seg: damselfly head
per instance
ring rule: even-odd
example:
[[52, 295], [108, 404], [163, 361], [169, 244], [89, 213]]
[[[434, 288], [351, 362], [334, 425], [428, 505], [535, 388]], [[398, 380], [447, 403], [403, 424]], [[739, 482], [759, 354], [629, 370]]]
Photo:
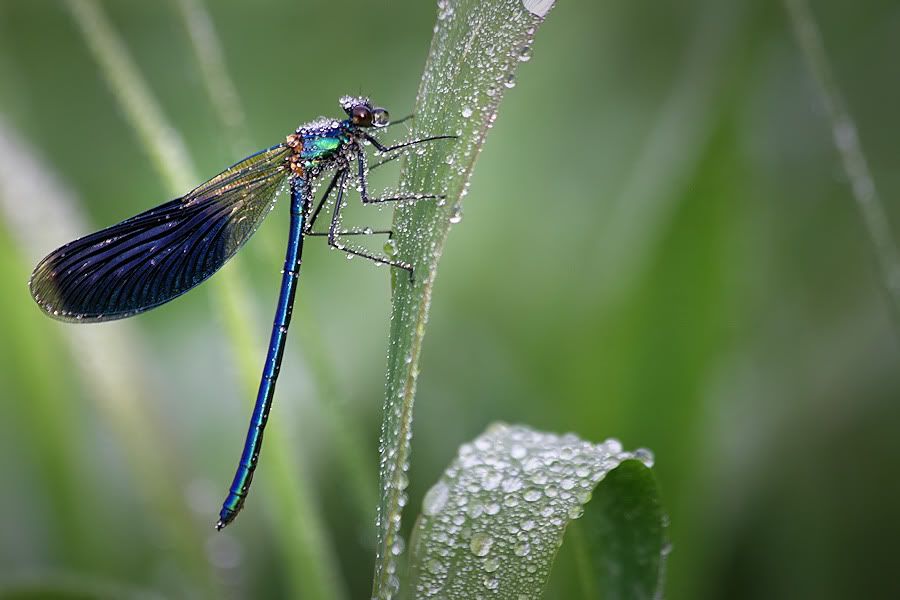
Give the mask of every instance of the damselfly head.
[[389, 124], [390, 120], [388, 111], [382, 108], [373, 106], [370, 100], [365, 97], [359, 97], [345, 96], [340, 99], [341, 106], [348, 115], [353, 125], [360, 127], [383, 127]]

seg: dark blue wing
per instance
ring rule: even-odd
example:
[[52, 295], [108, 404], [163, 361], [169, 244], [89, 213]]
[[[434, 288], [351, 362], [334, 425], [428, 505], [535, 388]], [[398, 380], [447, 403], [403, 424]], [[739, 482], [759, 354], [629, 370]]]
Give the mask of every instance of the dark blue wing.
[[42, 260], [33, 272], [29, 287], [36, 302], [49, 315], [59, 320], [95, 322], [124, 318], [150, 309], [177, 297], [205, 280], [223, 265], [257, 229], [274, 204], [275, 198], [290, 172], [285, 161], [290, 152], [283, 144], [248, 157], [184, 196], [61, 247]]

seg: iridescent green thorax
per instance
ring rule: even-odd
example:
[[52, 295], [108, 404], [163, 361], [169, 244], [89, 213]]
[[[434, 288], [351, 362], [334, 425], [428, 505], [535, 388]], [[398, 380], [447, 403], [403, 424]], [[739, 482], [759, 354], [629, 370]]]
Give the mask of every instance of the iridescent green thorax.
[[302, 135], [302, 149], [300, 154], [301, 158], [308, 159], [320, 159], [329, 157], [339, 150], [341, 146], [349, 140], [346, 131], [342, 128], [339, 129]]
[[334, 168], [342, 156], [356, 148], [353, 141], [355, 126], [348, 120], [340, 121], [324, 117], [300, 126], [295, 132], [287, 136], [285, 145], [293, 151], [288, 159], [292, 173], [304, 179], [318, 175], [321, 171]]

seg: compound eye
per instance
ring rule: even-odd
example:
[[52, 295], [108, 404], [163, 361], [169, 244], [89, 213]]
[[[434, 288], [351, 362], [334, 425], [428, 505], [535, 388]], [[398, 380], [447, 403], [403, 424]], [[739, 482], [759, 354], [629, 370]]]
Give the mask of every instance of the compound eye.
[[384, 109], [380, 108], [374, 108], [372, 116], [372, 122], [375, 127], [382, 127], [388, 125], [390, 121], [390, 117], [388, 111]]
[[372, 126], [372, 121], [373, 117], [372, 112], [369, 108], [363, 105], [355, 105], [351, 111], [351, 119], [354, 125], [366, 127]]

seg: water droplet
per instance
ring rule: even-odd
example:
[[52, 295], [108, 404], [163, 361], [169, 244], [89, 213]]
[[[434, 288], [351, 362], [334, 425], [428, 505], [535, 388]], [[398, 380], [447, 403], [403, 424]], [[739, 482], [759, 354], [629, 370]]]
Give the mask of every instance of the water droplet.
[[510, 73], [505, 76], [503, 81], [503, 85], [507, 88], [514, 88], [516, 84], [515, 73]]
[[486, 572], [494, 572], [500, 567], [500, 562], [499, 558], [495, 557], [491, 557], [486, 559], [484, 563], [483, 567]]
[[643, 448], [638, 448], [633, 452], [634, 458], [642, 462], [645, 466], [649, 468], [653, 467], [655, 458], [653, 454], [650, 450]]
[[437, 575], [440, 574], [444, 571], [444, 567], [443, 563], [436, 559], [432, 558], [427, 562], [426, 566], [430, 573]]
[[462, 209], [460, 204], [453, 205], [449, 219], [450, 224], [457, 224], [461, 222], [462, 218]]
[[427, 516], [433, 516], [440, 512], [445, 506], [449, 497], [449, 488], [446, 483], [440, 481], [431, 488], [426, 494], [423, 500], [423, 507], [422, 512]]
[[534, 502], [541, 498], [542, 495], [540, 490], [536, 488], [531, 488], [525, 492], [523, 496], [524, 499], [529, 502]]
[[467, 119], [471, 117], [473, 115], [473, 111], [471, 107], [467, 106], [466, 106], [462, 108], [462, 117]]
[[488, 491], [496, 489], [499, 486], [503, 479], [502, 474], [498, 473], [493, 473], [484, 479], [484, 480], [482, 485], [483, 489]]
[[522, 480], [516, 477], [511, 477], [503, 481], [502, 490], [506, 493], [510, 493], [520, 490], [523, 484]]
[[488, 555], [493, 544], [494, 539], [487, 534], [480, 532], [473, 535], [470, 541], [470, 551], [477, 556], [484, 556]]
[[532, 49], [531, 45], [526, 43], [520, 49], [518, 55], [518, 59], [523, 62], [529, 61], [532, 55]]
[[394, 556], [398, 556], [403, 553], [405, 547], [405, 543], [402, 537], [397, 537], [391, 547], [391, 552]]

